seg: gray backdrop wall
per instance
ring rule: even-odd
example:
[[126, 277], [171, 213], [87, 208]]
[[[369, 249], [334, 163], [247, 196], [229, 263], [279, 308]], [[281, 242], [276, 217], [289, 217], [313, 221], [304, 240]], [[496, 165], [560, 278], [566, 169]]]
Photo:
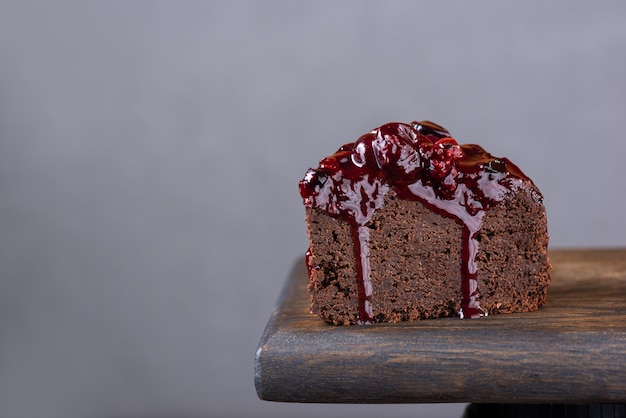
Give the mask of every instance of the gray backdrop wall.
[[626, 110], [626, 5], [622, 2], [410, 2], [406, 1], [126, 2], [31, 3], [7, 1], [0, 3], [0, 417], [333, 416], [460, 416], [463, 405], [352, 406], [275, 404], [257, 400], [253, 383], [253, 359], [256, 345], [291, 266], [306, 250], [304, 212], [296, 187], [307, 168], [344, 143], [385, 122], [430, 119], [445, 125], [460, 142], [479, 142], [495, 154], [510, 157], [533, 178], [545, 194], [552, 246], [626, 246], [623, 121]]

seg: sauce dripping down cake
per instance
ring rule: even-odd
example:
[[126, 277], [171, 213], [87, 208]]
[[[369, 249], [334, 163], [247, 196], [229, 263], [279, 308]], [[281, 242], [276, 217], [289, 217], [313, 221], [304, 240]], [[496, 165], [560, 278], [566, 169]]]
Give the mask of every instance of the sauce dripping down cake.
[[299, 187], [305, 208], [310, 246], [305, 256], [310, 279], [311, 311], [330, 323], [343, 325], [402, 321], [449, 316], [476, 318], [490, 314], [534, 311], [544, 304], [550, 280], [549, 271], [547, 221], [542, 195], [531, 179], [507, 158], [496, 158], [477, 145], [459, 145], [446, 129], [431, 121], [408, 123], [388, 123], [339, 148], [335, 153], [321, 160], [318, 168], [308, 170]]

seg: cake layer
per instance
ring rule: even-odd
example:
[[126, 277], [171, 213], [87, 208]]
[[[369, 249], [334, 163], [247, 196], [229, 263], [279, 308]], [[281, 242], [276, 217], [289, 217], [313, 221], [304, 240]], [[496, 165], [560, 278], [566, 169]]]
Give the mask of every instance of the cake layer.
[[[384, 209], [377, 212], [369, 223], [369, 251], [372, 314], [375, 322], [394, 322], [457, 315], [461, 307], [461, 227], [455, 220], [438, 214], [425, 207], [421, 202], [399, 199], [393, 191], [386, 195]], [[479, 305], [489, 314], [534, 311], [544, 304], [550, 279], [547, 251], [546, 217], [543, 205], [535, 200], [532, 185], [527, 185], [486, 214], [480, 231], [476, 238], [480, 247], [476, 259], [478, 270], [477, 280]], [[346, 222], [315, 209], [308, 211], [308, 229], [311, 243], [309, 261], [311, 282], [308, 288], [312, 294], [312, 311], [328, 322], [347, 325], [357, 323], [359, 319], [356, 271], [352, 237], [350, 227]]]

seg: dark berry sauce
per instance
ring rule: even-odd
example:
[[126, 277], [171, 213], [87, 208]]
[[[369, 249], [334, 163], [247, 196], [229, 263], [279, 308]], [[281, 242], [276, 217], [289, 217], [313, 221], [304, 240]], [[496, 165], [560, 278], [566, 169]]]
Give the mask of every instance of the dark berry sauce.
[[[369, 229], [367, 225], [376, 211], [384, 206], [384, 196], [392, 189], [399, 198], [420, 202], [440, 215], [454, 219], [462, 228], [462, 243], [460, 271], [462, 298], [459, 316], [474, 318], [486, 315], [479, 303], [476, 256], [478, 249], [477, 236], [485, 213], [530, 178], [506, 158], [496, 158], [477, 145], [458, 145], [445, 128], [428, 121], [409, 123], [388, 123], [362, 136], [355, 142], [344, 145], [332, 155], [321, 160], [318, 169], [309, 169], [298, 185], [306, 208], [315, 208], [350, 224], [353, 239], [358, 291], [358, 323], [370, 323], [374, 321], [371, 298], [372, 293], [369, 258]], [[311, 274], [310, 249], [307, 253], [307, 265]]]

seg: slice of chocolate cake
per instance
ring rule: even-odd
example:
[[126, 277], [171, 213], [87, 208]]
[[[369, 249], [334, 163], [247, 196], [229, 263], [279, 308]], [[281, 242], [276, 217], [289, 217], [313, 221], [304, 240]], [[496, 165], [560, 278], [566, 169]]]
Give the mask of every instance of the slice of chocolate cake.
[[299, 186], [306, 210], [310, 246], [306, 258], [310, 277], [311, 311], [332, 324], [359, 324], [377, 322], [392, 322], [457, 315], [474, 318], [489, 314], [533, 311], [544, 304], [550, 279], [549, 274], [547, 221], [541, 193], [530, 179], [508, 159], [494, 157], [477, 145], [459, 145], [444, 128], [431, 122], [387, 123], [342, 147], [335, 153], [321, 160], [318, 169], [309, 169]]

